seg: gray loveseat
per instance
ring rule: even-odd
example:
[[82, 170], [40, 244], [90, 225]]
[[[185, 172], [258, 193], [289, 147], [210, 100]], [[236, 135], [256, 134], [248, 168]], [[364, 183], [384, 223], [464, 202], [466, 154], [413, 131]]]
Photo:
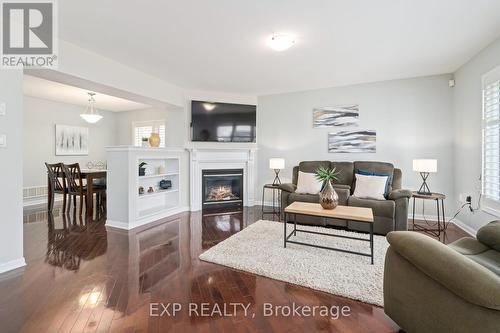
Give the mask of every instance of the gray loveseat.
[[[408, 202], [411, 195], [410, 191], [401, 189], [402, 175], [401, 170], [396, 168], [391, 163], [361, 161], [353, 162], [307, 161], [303, 161], [297, 166], [293, 167], [292, 184], [281, 184], [282, 195], [281, 204], [282, 210], [295, 201], [319, 203], [319, 195], [305, 194], [294, 193], [297, 187], [298, 173], [299, 171], [311, 173], [320, 167], [336, 168], [340, 172], [338, 181], [333, 184], [335, 189], [339, 196], [339, 204], [342, 205], [372, 208], [374, 216], [374, 233], [386, 235], [389, 231], [400, 230], [407, 230], [408, 210]], [[392, 176], [389, 183], [387, 200], [376, 200], [359, 198], [352, 196], [355, 188], [355, 170], [360, 170], [367, 171], [379, 174], [381, 173], [388, 174]], [[311, 217], [297, 216], [297, 221], [301, 223], [324, 226], [329, 225], [347, 228], [351, 230], [369, 232], [369, 226], [363, 223]]]

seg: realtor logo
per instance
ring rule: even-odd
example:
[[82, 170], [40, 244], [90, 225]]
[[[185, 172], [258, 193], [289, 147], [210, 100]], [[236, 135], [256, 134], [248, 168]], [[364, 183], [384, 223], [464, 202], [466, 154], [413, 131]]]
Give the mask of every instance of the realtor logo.
[[1, 64], [2, 68], [20, 68], [24, 67], [53, 68], [57, 66], [56, 46], [57, 40], [55, 32], [56, 28], [55, 2], [50, 0], [42, 1], [35, 0], [30, 2], [12, 1], [2, 1], [2, 55]]

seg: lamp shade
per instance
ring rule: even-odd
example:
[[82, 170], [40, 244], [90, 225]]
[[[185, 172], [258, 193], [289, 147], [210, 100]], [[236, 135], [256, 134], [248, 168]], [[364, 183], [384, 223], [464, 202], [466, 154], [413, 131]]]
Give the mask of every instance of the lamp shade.
[[285, 167], [285, 160], [282, 158], [271, 158], [269, 161], [269, 165], [270, 169], [276, 169], [274, 170], [280, 169], [284, 169]]
[[417, 159], [413, 160], [413, 171], [419, 172], [436, 173], [437, 171], [437, 160], [435, 159]]

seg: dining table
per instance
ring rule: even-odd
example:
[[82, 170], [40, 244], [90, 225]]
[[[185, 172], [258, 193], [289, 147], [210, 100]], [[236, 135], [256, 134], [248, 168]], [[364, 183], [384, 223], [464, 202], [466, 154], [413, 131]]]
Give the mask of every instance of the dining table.
[[[92, 217], [93, 215], [93, 199], [94, 189], [93, 187], [95, 179], [106, 179], [107, 175], [107, 170], [103, 169], [81, 169], [80, 171], [82, 178], [86, 180], [86, 194], [88, 199], [86, 201], [86, 215]], [[48, 209], [50, 209], [52, 202], [53, 198], [52, 187], [48, 176]], [[64, 176], [61, 170], [57, 175], [58, 178], [62, 178]]]

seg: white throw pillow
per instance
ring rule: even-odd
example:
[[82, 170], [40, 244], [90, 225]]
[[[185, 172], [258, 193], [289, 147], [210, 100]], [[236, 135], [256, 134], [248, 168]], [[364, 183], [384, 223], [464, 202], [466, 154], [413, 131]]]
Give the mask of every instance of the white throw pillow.
[[316, 177], [314, 173], [307, 173], [299, 171], [298, 176], [297, 188], [295, 192], [301, 194], [317, 194], [321, 191], [322, 182], [316, 179]]
[[386, 200], [385, 196], [384, 196], [388, 179], [388, 176], [378, 176], [355, 174], [356, 179], [355, 190], [353, 196], [366, 199]]

